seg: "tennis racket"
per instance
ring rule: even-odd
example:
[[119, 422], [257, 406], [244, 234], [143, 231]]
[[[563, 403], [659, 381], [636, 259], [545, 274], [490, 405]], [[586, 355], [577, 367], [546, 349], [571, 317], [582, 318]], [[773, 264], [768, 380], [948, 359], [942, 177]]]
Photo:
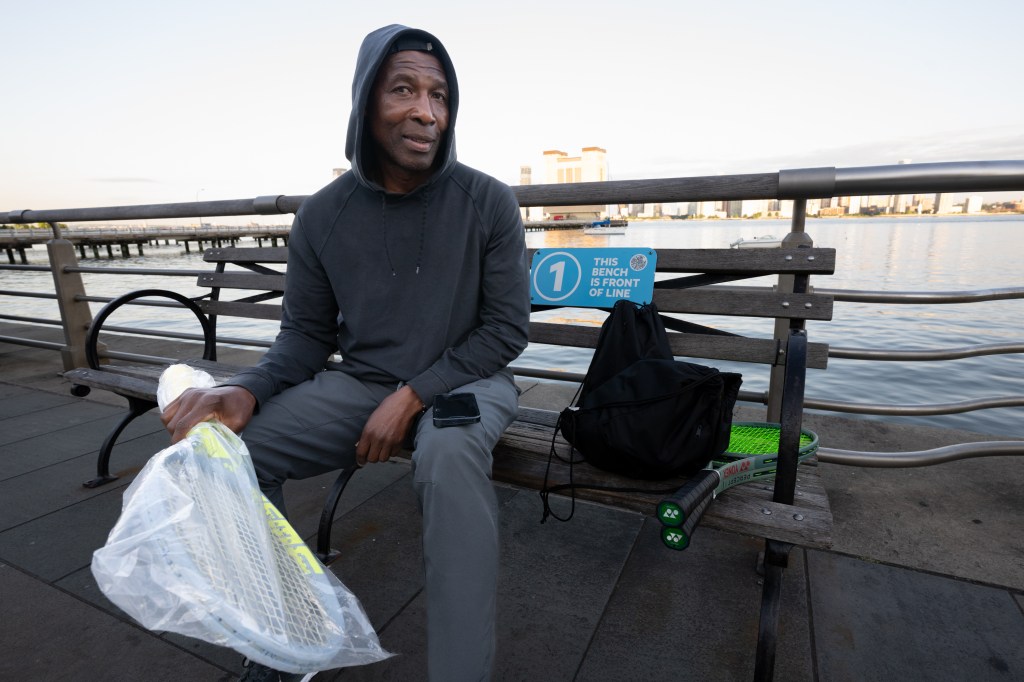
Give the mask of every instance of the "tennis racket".
[[[121, 518], [133, 519], [128, 526], [118, 523], [106, 545], [94, 554], [93, 571], [101, 588], [112, 601], [148, 628], [176, 632], [235, 649], [248, 658], [278, 670], [299, 673], [365, 663], [387, 657], [357, 599], [319, 561], [280, 512], [250, 483], [236, 473], [239, 467], [249, 467], [241, 440], [221, 423], [212, 421], [195, 426], [183, 441], [157, 454], [148, 466], [160, 467], [161, 474], [147, 477], [128, 502]], [[118, 540], [133, 542], [144, 537], [134, 548], [131, 568], [136, 586], [132, 589], [101, 580], [96, 569], [105, 552], [115, 552]]]
[[[732, 425], [729, 444], [724, 453], [716, 458], [704, 469], [696, 474], [676, 492], [658, 503], [657, 515], [662, 524], [662, 541], [670, 549], [683, 550], [688, 546], [693, 533], [712, 500], [728, 488], [775, 474], [777, 468], [780, 424], [757, 422], [739, 422]], [[818, 436], [810, 430], [801, 429], [797, 460], [804, 461], [814, 455], [818, 447]]]
[[[279, 671], [301, 673], [372, 662], [388, 657], [358, 600], [316, 557], [275, 506], [260, 493], [246, 447], [238, 436], [218, 421], [206, 421], [192, 428], [186, 438], [154, 456], [126, 492], [124, 509], [105, 546], [94, 552], [92, 568], [101, 592], [148, 629], [175, 632], [232, 648], [250, 659]], [[192, 381], [191, 368], [176, 366], [166, 382], [161, 378], [164, 405]]]

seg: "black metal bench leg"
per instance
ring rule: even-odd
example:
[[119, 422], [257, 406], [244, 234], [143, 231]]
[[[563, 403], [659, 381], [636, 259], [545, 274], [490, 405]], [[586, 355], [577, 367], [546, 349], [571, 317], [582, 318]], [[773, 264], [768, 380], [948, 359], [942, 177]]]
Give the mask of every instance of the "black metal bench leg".
[[325, 564], [329, 564], [339, 556], [340, 552], [336, 550], [332, 550], [330, 546], [333, 520], [337, 505], [344, 490], [352, 476], [359, 469], [358, 465], [341, 470], [324, 504], [318, 528], [316, 555]]
[[769, 539], [766, 543], [764, 557], [764, 579], [754, 677], [755, 682], [769, 682], [773, 679], [778, 630], [783, 571], [788, 564], [788, 557], [793, 545]]
[[97, 477], [82, 483], [85, 488], [96, 488], [119, 478], [109, 473], [109, 462], [112, 449], [121, 432], [136, 418], [156, 406], [155, 402], [138, 398], [128, 397], [129, 405], [129, 411], [107, 436], [99, 452], [97, 463]]

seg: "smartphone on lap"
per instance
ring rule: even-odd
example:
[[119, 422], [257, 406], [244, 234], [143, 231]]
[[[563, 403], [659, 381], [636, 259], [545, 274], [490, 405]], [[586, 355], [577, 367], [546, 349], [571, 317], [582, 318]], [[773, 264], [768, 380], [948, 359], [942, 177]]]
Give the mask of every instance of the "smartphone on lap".
[[463, 392], [457, 393], [439, 394], [434, 398], [433, 419], [434, 426], [438, 428], [476, 423], [480, 421], [480, 414], [476, 398], [473, 393]]

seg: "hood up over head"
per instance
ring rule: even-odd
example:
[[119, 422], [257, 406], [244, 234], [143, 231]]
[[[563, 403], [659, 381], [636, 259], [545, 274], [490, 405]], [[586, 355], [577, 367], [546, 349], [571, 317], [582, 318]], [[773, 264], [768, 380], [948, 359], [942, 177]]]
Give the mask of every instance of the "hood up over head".
[[345, 154], [352, 165], [351, 171], [362, 184], [377, 189], [381, 187], [368, 176], [367, 155], [372, 148], [369, 138], [370, 133], [367, 121], [367, 111], [377, 74], [386, 58], [395, 50], [414, 49], [428, 51], [439, 59], [445, 71], [449, 89], [449, 116], [448, 127], [435, 161], [433, 179], [448, 171], [456, 162], [454, 127], [458, 110], [459, 92], [454, 66], [445, 48], [437, 38], [425, 31], [394, 24], [376, 30], [366, 36], [359, 50], [352, 88], [352, 105], [348, 129]]

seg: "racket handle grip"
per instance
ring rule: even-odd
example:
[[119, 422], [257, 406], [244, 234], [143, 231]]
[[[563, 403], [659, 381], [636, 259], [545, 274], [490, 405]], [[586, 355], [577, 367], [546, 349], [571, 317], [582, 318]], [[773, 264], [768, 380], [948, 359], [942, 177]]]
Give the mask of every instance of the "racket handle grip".
[[672, 495], [664, 499], [658, 504], [657, 513], [659, 519], [663, 525], [671, 527], [678, 527], [683, 525], [703, 501], [710, 501], [718, 484], [719, 477], [716, 471], [705, 469], [698, 472]]
[[713, 499], [710, 494], [700, 501], [687, 517], [683, 524], [679, 527], [662, 526], [662, 543], [668, 548], [681, 551], [688, 547], [692, 536]]

